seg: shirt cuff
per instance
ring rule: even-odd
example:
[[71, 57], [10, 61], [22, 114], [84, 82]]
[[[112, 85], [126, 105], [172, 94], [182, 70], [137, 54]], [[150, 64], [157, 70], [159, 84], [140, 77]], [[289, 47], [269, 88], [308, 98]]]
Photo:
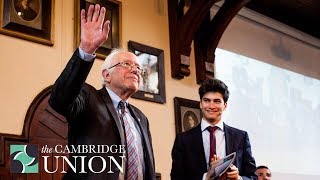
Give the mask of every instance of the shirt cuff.
[[96, 55], [97, 54], [89, 54], [85, 52], [79, 47], [78, 50], [79, 48], [79, 54], [80, 58], [84, 60], [85, 61], [91, 62], [95, 59]]
[[207, 173], [204, 173], [202, 180], [206, 180], [206, 177]]
[[240, 176], [238, 176], [238, 180], [242, 180], [244, 179]]

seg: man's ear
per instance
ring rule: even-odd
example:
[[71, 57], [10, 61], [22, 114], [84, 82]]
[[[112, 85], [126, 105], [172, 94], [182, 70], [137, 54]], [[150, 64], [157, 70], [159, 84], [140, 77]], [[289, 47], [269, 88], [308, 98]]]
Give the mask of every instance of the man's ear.
[[110, 76], [110, 71], [109, 73], [107, 69], [104, 69], [102, 72], [102, 77], [104, 78], [105, 82], [108, 82], [109, 83], [111, 79]]

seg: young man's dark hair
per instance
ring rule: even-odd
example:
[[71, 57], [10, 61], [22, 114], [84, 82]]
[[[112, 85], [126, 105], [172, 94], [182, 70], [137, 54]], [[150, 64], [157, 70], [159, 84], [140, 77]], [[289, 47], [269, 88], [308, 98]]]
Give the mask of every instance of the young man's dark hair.
[[271, 180], [271, 175], [272, 177], [270, 169], [266, 166], [262, 165], [260, 167], [259, 165], [256, 169], [256, 174], [258, 178], [258, 180]]
[[222, 94], [223, 99], [225, 103], [228, 101], [229, 96], [229, 92], [228, 87], [225, 83], [218, 79], [206, 79], [202, 84], [199, 89], [200, 100], [201, 99], [202, 99], [205, 93], [206, 94], [208, 92], [218, 92]]
[[270, 169], [266, 166], [263, 165], [259, 166], [256, 168], [256, 170], [261, 169], [265, 169], [263, 168], [268, 169]]

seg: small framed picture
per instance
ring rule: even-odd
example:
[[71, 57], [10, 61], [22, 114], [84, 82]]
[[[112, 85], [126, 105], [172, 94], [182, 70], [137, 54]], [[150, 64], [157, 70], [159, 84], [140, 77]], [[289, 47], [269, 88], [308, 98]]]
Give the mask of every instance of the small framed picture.
[[135, 93], [131, 96], [134, 98], [150, 101], [158, 103], [166, 103], [165, 85], [164, 62], [164, 54], [163, 50], [152, 47], [135, 42], [129, 40], [128, 45], [129, 51], [133, 52], [138, 58], [139, 63], [142, 68], [142, 84], [138, 92]]
[[121, 2], [114, 0], [74, 0], [75, 4], [75, 25], [74, 23], [75, 29], [75, 39], [74, 48], [78, 48], [80, 41], [80, 29], [81, 13], [81, 9], [85, 9], [87, 13], [87, 11], [90, 5], [93, 5], [98, 4], [102, 7], [106, 7], [105, 21], [108, 20], [110, 21], [110, 28], [109, 35], [107, 41], [102, 44], [97, 50], [96, 52], [97, 58], [103, 59], [104, 60], [109, 53], [110, 53], [113, 48], [116, 48], [121, 47], [120, 41], [121, 43]]
[[191, 129], [197, 126], [200, 122], [202, 117], [202, 113], [200, 107], [200, 102], [198, 101], [190, 100], [182, 98], [176, 97], [174, 99], [175, 125], [176, 125], [176, 132], [177, 134]]
[[0, 17], [0, 33], [19, 38], [43, 44], [51, 46], [54, 44], [53, 39], [53, 33], [52, 33], [54, 22], [54, 0], [2, 0], [0, 3], [0, 10], [1, 8]]

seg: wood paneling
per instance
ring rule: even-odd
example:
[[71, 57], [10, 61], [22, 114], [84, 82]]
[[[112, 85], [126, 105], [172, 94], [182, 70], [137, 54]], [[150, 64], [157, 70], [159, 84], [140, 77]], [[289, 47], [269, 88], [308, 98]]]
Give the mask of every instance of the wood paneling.
[[[11, 144], [37, 144], [39, 153], [40, 155], [41, 147], [45, 145], [52, 146], [59, 144], [63, 145], [67, 145], [67, 132], [68, 128], [66, 119], [62, 116], [54, 111], [48, 104], [48, 100], [50, 96], [51, 90], [51, 86], [39, 93], [39, 95], [34, 99], [29, 108], [27, 114], [25, 118], [23, 132], [21, 136], [12, 135], [4, 134], [0, 134], [0, 180], [11, 180], [15, 179], [28, 180], [38, 180], [43, 179], [47, 180], [54, 179], [61, 179], [63, 174], [59, 173], [50, 174], [45, 172], [43, 167], [43, 160], [39, 157], [39, 173], [31, 174], [14, 174], [10, 173], [10, 148], [9, 148]], [[49, 159], [53, 160], [47, 165], [52, 169], [54, 163], [53, 158]], [[50, 154], [51, 158], [54, 154]], [[61, 165], [58, 167], [61, 168]]]

